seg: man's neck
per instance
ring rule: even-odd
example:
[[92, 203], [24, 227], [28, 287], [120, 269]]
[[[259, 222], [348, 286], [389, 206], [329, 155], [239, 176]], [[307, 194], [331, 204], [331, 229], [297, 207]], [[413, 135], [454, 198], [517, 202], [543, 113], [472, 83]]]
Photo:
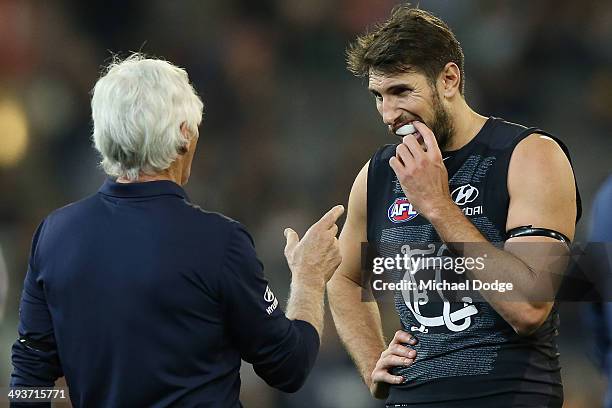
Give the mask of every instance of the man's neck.
[[458, 150], [472, 140], [482, 128], [487, 121], [487, 117], [481, 115], [471, 109], [463, 99], [462, 99], [453, 110], [453, 125], [454, 131], [451, 139], [445, 149], [447, 151], [453, 151]]
[[160, 181], [164, 180], [167, 181], [171, 181], [181, 186], [181, 174], [172, 166], [162, 173], [154, 174], [146, 174], [142, 172], [139, 175], [137, 180], [130, 180], [121, 177], [117, 178], [116, 183], [138, 183], [156, 181]]

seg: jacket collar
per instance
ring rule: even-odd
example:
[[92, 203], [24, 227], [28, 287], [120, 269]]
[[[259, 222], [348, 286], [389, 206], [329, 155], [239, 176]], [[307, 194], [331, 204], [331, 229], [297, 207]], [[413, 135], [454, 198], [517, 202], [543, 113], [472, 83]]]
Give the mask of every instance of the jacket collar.
[[123, 198], [151, 197], [165, 195], [174, 195], [189, 200], [187, 195], [183, 188], [171, 181], [165, 180], [131, 183], [118, 183], [114, 180], [110, 178], [107, 178], [99, 190], [99, 193], [109, 196]]

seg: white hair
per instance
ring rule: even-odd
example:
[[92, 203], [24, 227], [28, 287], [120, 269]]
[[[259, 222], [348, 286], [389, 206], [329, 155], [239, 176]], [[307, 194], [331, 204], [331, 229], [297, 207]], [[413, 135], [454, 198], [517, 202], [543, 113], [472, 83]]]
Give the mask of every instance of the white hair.
[[122, 177], [132, 181], [138, 180], [140, 173], [155, 174], [167, 169], [185, 147], [189, 141], [181, 132], [180, 128], [183, 123], [191, 133], [197, 137], [199, 124], [202, 118], [203, 104], [189, 81], [186, 71], [164, 60], [147, 58], [136, 52], [123, 61], [117, 60], [113, 61], [95, 85], [91, 102], [93, 125], [93, 139], [95, 147], [102, 156], [101, 166], [108, 175], [115, 177]]

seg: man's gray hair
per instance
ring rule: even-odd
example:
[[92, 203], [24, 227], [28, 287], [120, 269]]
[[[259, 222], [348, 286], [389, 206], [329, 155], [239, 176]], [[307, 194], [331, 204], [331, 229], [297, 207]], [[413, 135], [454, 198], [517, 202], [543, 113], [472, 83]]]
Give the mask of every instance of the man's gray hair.
[[111, 63], [95, 85], [91, 102], [93, 125], [93, 139], [95, 147], [102, 156], [101, 166], [109, 176], [125, 178], [132, 181], [138, 180], [139, 173], [156, 174], [168, 168], [189, 141], [181, 132], [180, 127], [184, 123], [192, 134], [197, 135], [202, 116], [203, 104], [189, 81], [186, 71], [164, 60], [148, 58], [136, 52], [124, 60], [116, 60]]

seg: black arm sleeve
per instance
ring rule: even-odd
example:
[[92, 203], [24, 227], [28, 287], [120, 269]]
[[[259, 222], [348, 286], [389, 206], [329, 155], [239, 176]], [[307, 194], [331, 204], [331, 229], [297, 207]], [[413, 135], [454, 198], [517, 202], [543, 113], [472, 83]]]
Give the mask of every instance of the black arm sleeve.
[[[53, 387], [56, 380], [63, 375], [55, 342], [53, 326], [42, 284], [39, 280], [36, 262], [36, 249], [44, 223], [41, 223], [34, 236], [31, 250], [30, 257], [19, 309], [19, 338], [12, 347], [12, 358], [13, 370], [10, 383], [11, 387]], [[30, 406], [43, 407], [52, 405], [49, 403], [38, 403], [34, 405], [30, 404], [12, 403], [12, 407]]]
[[252, 239], [248, 233], [240, 224], [236, 224], [226, 251], [221, 275], [219, 280], [221, 293], [226, 314], [226, 322], [231, 337], [244, 360], [254, 365], [254, 371], [271, 386], [286, 392], [295, 392], [303, 385], [315, 361], [321, 341], [315, 328], [308, 322], [297, 320], [289, 320], [281, 309], [263, 274], [263, 266], [257, 258]]

